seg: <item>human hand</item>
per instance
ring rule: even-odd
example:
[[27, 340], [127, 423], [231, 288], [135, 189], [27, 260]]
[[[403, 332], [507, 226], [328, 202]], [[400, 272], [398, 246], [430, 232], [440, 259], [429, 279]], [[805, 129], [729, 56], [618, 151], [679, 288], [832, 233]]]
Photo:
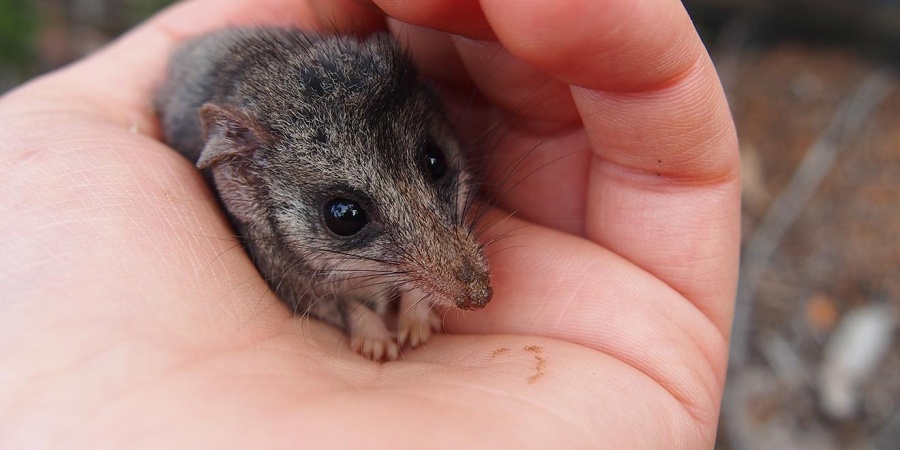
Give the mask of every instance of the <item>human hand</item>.
[[[377, 1], [379, 7], [397, 19], [482, 40], [458, 38], [389, 21], [427, 73], [448, 87], [450, 109], [470, 139], [486, 152], [487, 196], [516, 216], [493, 210], [486, 238], [505, 236], [489, 248], [496, 296], [484, 311], [445, 315], [447, 334], [403, 355], [400, 362], [377, 364], [354, 355], [340, 332], [311, 320], [299, 320], [270, 293], [230, 231], [217, 204], [192, 165], [160, 142], [151, 99], [173, 45], [185, 38], [227, 25], [267, 23], [319, 29], [347, 23], [362, 32], [384, 26], [377, 10], [350, 1], [195, 0], [170, 9], [91, 58], [25, 86], [0, 100], [0, 203], [3, 288], [0, 317], [0, 357], [5, 362], [0, 387], [0, 447], [135, 448], [298, 448], [512, 447], [711, 448], [724, 380], [739, 244], [739, 168], [733, 124], [712, 66], [679, 2], [484, 0]], [[518, 177], [511, 187], [505, 171], [520, 159]], [[473, 84], [484, 98], [467, 102]]]

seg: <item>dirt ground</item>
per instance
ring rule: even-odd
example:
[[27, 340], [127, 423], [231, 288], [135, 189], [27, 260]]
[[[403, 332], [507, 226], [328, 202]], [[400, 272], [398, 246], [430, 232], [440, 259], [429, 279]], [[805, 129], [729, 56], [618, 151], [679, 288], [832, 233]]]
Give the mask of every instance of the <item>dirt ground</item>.
[[[744, 181], [742, 277], [732, 347], [732, 359], [717, 448], [725, 449], [900, 449], [900, 347], [893, 345], [900, 303], [900, 140], [900, 78], [881, 61], [864, 57], [852, 46], [815, 44], [787, 38], [763, 46], [721, 45], [712, 52], [727, 91], [741, 141]], [[825, 398], [836, 382], [826, 374], [835, 367], [861, 365], [845, 393], [850, 396], [849, 406], [829, 406]], [[872, 312], [870, 320], [854, 321], [860, 312]], [[869, 358], [861, 363], [852, 361], [854, 357]]]
[[[895, 345], [900, 299], [900, 75], [888, 67], [889, 61], [850, 42], [773, 34], [740, 18], [708, 28], [706, 22], [698, 21], [721, 76], [739, 132], [744, 168], [744, 251], [730, 371], [717, 448], [724, 449], [900, 449], [900, 346]], [[35, 31], [33, 59], [13, 68], [0, 61], [0, 92], [36, 72], [58, 66], [97, 47], [128, 26], [122, 17], [138, 19], [120, 8], [112, 20], [101, 6], [87, 19], [72, 14], [59, 2], [40, 0], [34, 4], [44, 19]], [[96, 5], [117, 5], [113, 0], [96, 0]]]

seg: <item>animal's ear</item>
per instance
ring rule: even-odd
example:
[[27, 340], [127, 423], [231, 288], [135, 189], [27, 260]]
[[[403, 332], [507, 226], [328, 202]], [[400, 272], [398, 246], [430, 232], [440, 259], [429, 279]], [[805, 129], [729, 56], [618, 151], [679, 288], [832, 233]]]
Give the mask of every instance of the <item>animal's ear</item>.
[[260, 146], [265, 144], [271, 139], [264, 129], [244, 112], [233, 106], [205, 103], [199, 111], [205, 145], [197, 162], [197, 168], [202, 169], [227, 161], [249, 156]]

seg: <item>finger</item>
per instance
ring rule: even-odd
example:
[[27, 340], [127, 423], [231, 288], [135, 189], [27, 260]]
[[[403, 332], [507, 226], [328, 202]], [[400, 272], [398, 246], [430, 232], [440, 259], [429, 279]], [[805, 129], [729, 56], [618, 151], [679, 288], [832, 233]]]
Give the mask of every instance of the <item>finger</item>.
[[456, 48], [480, 92], [493, 106], [487, 121], [470, 111], [477, 108], [464, 106], [458, 117], [490, 126], [478, 135], [464, 135], [484, 176], [484, 191], [489, 202], [516, 212], [519, 217], [579, 235], [584, 234], [584, 208], [590, 150], [581, 125], [581, 120], [568, 85], [514, 56], [499, 44], [461, 38], [456, 41]]
[[316, 23], [314, 28], [326, 31], [336, 31], [363, 36], [384, 28], [384, 15], [373, 3], [360, 0], [306, 0], [316, 17]]
[[738, 156], [733, 124], [716, 73], [680, 2], [665, 0], [642, 2], [572, 0], [550, 5], [539, 1], [488, 0], [481, 4], [500, 41], [514, 54], [570, 85], [592, 152], [584, 223], [587, 236], [659, 277], [696, 304], [724, 334], [728, 331], [736, 281], [739, 225]]
[[[593, 139], [606, 138], [596, 143], [632, 144], [630, 149], [617, 145], [603, 157], [627, 167], [659, 172], [657, 160], [662, 159], [666, 164], [662, 174], [718, 179], [735, 174], [734, 151], [721, 151], [722, 139], [710, 143], [711, 138], [733, 136], [731, 121], [714, 69], [681, 3], [673, 0], [634, 2], [615, 0], [565, 0], [561, 2], [546, 2], [539, 0], [484, 0], [481, 6], [499, 41], [517, 61], [490, 49], [486, 52], [477, 45], [460, 43], [460, 52], [471, 73], [483, 81], [486, 95], [520, 114], [539, 109], [534, 104], [518, 109], [513, 105], [523, 105], [522, 97], [553, 97], [557, 84], [547, 87], [547, 93], [538, 92], [540, 85], [549, 82], [539, 79], [535, 69], [545, 72], [560, 82], [571, 85], [575, 103]], [[402, 20], [414, 23], [430, 13], [426, 11], [449, 3], [445, 0], [432, 0], [428, 2], [409, 2], [400, 7], [393, 0], [378, 3], [386, 12]], [[650, 157], [646, 151], [633, 152], [634, 148], [662, 150], [668, 158]], [[548, 109], [570, 121], [571, 117], [563, 101], [560, 107]], [[442, 26], [458, 32], [469, 25], [448, 21]], [[478, 22], [480, 14], [470, 11], [460, 21]], [[511, 86], [501, 80], [527, 70]], [[707, 134], [686, 135], [686, 132], [709, 130]], [[605, 133], [615, 126], [617, 133], [610, 137]], [[499, 67], [501, 75], [490, 75]], [[510, 90], [519, 92], [506, 98]], [[522, 67], [522, 62], [529, 64], [532, 68]], [[672, 145], [671, 137], [679, 139]]]
[[492, 42], [477, 41], [461, 38], [456, 41], [456, 48], [469, 73], [484, 96], [495, 105], [512, 116], [520, 119], [519, 127], [530, 127], [537, 132], [545, 132], [561, 124], [577, 123], [579, 119], [578, 113], [571, 96], [568, 85], [514, 56], [499, 44]]
[[702, 52], [689, 18], [678, 1], [658, 0], [636, 2], [613, 0], [567, 0], [560, 2], [544, 2], [533, 0], [488, 0], [481, 3], [485, 14], [501, 41], [515, 54], [570, 84], [587, 88], [618, 91], [640, 91], [669, 82], [690, 69]]
[[[718, 181], [701, 184], [682, 184], [663, 174], [655, 175], [632, 171], [595, 156], [590, 167], [585, 226], [586, 234], [590, 239], [622, 256], [663, 280], [695, 304], [727, 336], [730, 329], [737, 275], [740, 238], [740, 188], [735, 174]], [[721, 151], [733, 152], [736, 145], [728, 140], [718, 142]], [[695, 173], [708, 167], [698, 167]]]
[[655, 0], [647, 2], [633, 2], [614, 0], [567, 0], [559, 2], [504, 0], [432, 0], [413, 2], [398, 0], [375, 0], [376, 4], [389, 15], [403, 21], [477, 39], [486, 39], [493, 35], [517, 56], [560, 78], [563, 82], [594, 89], [617, 90], [642, 90], [675, 78], [690, 68], [691, 62], [684, 59], [685, 52], [699, 56], [697, 44], [689, 18], [678, 3], [666, 0]]
[[486, 203], [499, 206], [515, 213], [517, 217], [576, 235], [585, 235], [584, 216], [591, 154], [583, 130], [567, 127], [539, 133], [521, 129], [517, 120], [502, 121], [493, 129], [469, 141], [475, 156], [472, 160], [484, 173], [483, 196]]
[[458, 39], [446, 33], [423, 27], [412, 25], [389, 18], [387, 21], [389, 30], [395, 35], [402, 48], [406, 50], [417, 64], [421, 76], [426, 80], [439, 84], [443, 94], [449, 94], [448, 89], [453, 93], [460, 94], [467, 102], [475, 91], [473, 82], [455, 47], [454, 42]]
[[704, 59], [692, 72], [667, 87], [644, 93], [618, 93], [573, 89], [593, 153], [590, 165], [585, 218], [585, 234], [594, 241], [619, 254], [660, 278], [697, 305], [726, 336], [729, 332], [737, 277], [740, 217], [739, 163], [736, 137], [725, 99], [709, 59]]
[[403, 21], [421, 26], [479, 39], [492, 39], [494, 35], [491, 27], [485, 17], [477, 0], [419, 0], [415, 1], [399, 0], [374, 0], [373, 3], [377, 4], [385, 13]]

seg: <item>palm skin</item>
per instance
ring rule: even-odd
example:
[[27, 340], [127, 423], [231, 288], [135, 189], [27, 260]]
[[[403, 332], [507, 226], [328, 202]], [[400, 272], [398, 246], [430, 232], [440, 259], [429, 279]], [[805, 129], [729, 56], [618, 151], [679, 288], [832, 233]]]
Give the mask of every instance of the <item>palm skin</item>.
[[[495, 296], [486, 310], [468, 313], [446, 312], [447, 333], [385, 365], [354, 356], [341, 333], [317, 322], [297, 319], [271, 293], [235, 240], [213, 197], [192, 165], [161, 143], [150, 101], [172, 47], [185, 38], [228, 24], [287, 24], [310, 28], [344, 27], [364, 32], [386, 26], [379, 11], [362, 1], [191, 1], [170, 9], [91, 58], [26, 85], [0, 99], [0, 202], [3, 291], [0, 312], [0, 448], [479, 448], [711, 448], [724, 380], [739, 240], [739, 168], [733, 125], [711, 64], [679, 2], [484, 0], [376, 1], [392, 19], [386, 25], [408, 42], [424, 73], [463, 93], [476, 85], [483, 96], [474, 103], [449, 97], [450, 110], [472, 141], [482, 143], [484, 124], [497, 125], [486, 146], [487, 194], [502, 206], [483, 219], [485, 238], [504, 237], [489, 247]], [[524, 156], [526, 178], [510, 191], [504, 170]]]

